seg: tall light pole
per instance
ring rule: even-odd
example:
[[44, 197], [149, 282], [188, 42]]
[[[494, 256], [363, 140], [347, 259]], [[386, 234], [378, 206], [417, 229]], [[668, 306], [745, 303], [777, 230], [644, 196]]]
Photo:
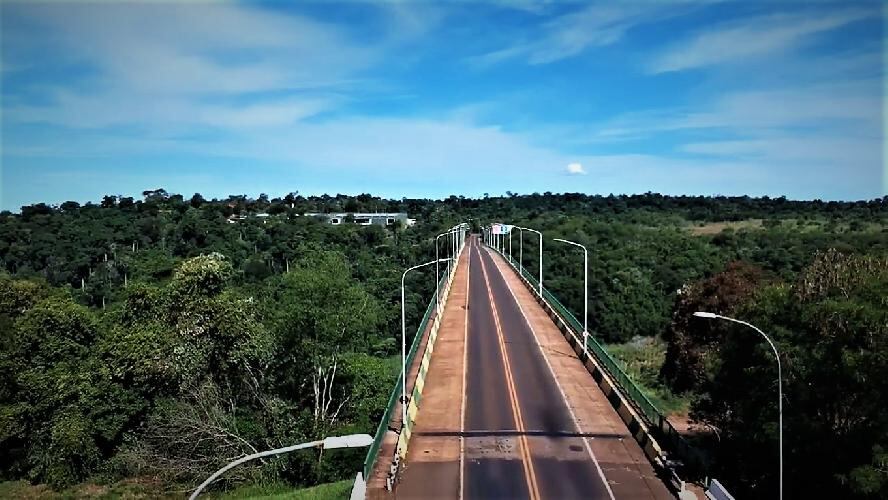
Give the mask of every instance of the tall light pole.
[[440, 234], [436, 236], [435, 241], [436, 258], [435, 262], [436, 276], [436, 313], [440, 318], [440, 294], [439, 285], [440, 281], [439, 274], [439, 263], [441, 259], [439, 258], [438, 239], [446, 235], [451, 233], [453, 231], [449, 231]]
[[543, 267], [543, 259], [542, 254], [543, 244], [543, 237], [541, 232], [536, 230], [524, 227], [519, 227], [515, 226], [520, 230], [527, 230], [536, 233], [539, 237], [539, 276], [538, 280], [539, 284], [539, 293], [542, 298], [543, 291], [543, 277], [542, 273]]
[[516, 226], [511, 226], [515, 229], [519, 229], [519, 255], [518, 264], [519, 274], [523, 276], [523, 228]]
[[584, 252], [584, 322], [583, 341], [584, 351], [587, 351], [588, 325], [588, 251], [585, 246], [575, 242], [559, 238], [555, 238], [554, 241], [561, 242], [582, 248]]
[[354, 434], [354, 435], [326, 437], [326, 439], [270, 450], [248, 455], [232, 462], [217, 471], [198, 486], [190, 496], [188, 500], [193, 500], [210, 484], [227, 471], [241, 464], [254, 459], [286, 453], [302, 449], [313, 448], [319, 447], [325, 449], [367, 447], [373, 443], [374, 438], [367, 434]]
[[511, 265], [513, 260], [512, 257], [512, 240], [511, 236], [512, 232], [512, 228], [513, 227], [509, 226], [508, 234], [509, 250], [509, 262]]
[[779, 431], [779, 498], [782, 500], [783, 496], [783, 436], [782, 413], [782, 370], [779, 352], [771, 339], [761, 330], [757, 327], [745, 321], [740, 320], [708, 312], [699, 312], [693, 312], [693, 316], [702, 318], [713, 319], [719, 319], [743, 325], [748, 327], [759, 333], [765, 339], [772, 349], [776, 359], [778, 371], [778, 409]]
[[402, 419], [402, 425], [406, 425], [407, 417], [406, 377], [406, 327], [405, 304], [405, 279], [407, 274], [413, 270], [443, 261], [446, 261], [450, 259], [436, 259], [436, 260], [417, 265], [409, 268], [402, 273], [401, 288], [402, 336]]
[[501, 229], [499, 223], [492, 223], [492, 231], [494, 244], [493, 246], [495, 250], [499, 252], [500, 248], [501, 235], [500, 233]]

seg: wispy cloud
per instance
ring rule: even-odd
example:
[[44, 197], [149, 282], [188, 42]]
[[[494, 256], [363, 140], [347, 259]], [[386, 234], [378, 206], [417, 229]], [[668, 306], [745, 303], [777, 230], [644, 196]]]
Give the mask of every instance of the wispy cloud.
[[659, 73], [685, 70], [714, 65], [730, 64], [755, 58], [760, 62], [760, 58], [778, 55], [787, 50], [798, 46], [814, 35], [841, 27], [859, 20], [878, 17], [879, 13], [877, 9], [855, 9], [849, 10], [769, 15], [744, 19], [740, 21], [727, 23], [713, 29], [704, 31], [686, 40], [676, 44], [654, 58], [648, 69], [653, 73]]
[[796, 87], [791, 89], [737, 90], [726, 92], [710, 102], [698, 102], [693, 107], [629, 113], [601, 125], [594, 138], [615, 140], [641, 137], [656, 133], [710, 129], [722, 132], [746, 135], [776, 129], [790, 129], [807, 134], [813, 131], [848, 134], [864, 134], [870, 136], [881, 131], [881, 79], [833, 82]]
[[665, 4], [642, 3], [622, 4], [601, 4], [589, 6], [580, 10], [563, 15], [545, 23], [539, 29], [515, 44], [486, 53], [469, 59], [473, 65], [483, 66], [493, 64], [516, 58], [522, 58], [532, 65], [545, 64], [576, 56], [591, 47], [599, 47], [614, 44], [623, 38], [630, 29], [644, 23], [662, 20], [667, 14], [675, 15], [678, 8], [672, 4], [672, 12]]
[[[342, 100], [340, 94], [353, 86], [353, 78], [380, 56], [380, 47], [369, 47], [351, 39], [338, 28], [296, 15], [276, 15], [261, 9], [224, 4], [104, 4], [88, 10], [74, 5], [17, 6], [9, 12], [19, 20], [6, 26], [12, 29], [4, 56], [14, 64], [34, 57], [32, 50], [49, 48], [59, 68], [76, 68], [62, 80], [51, 75], [37, 80], [28, 95], [9, 98], [4, 110], [9, 118], [25, 122], [42, 122], [74, 128], [131, 125], [140, 126], [189, 125], [237, 128], [288, 124], [329, 109]], [[35, 49], [31, 30], [42, 33], [43, 39]]]

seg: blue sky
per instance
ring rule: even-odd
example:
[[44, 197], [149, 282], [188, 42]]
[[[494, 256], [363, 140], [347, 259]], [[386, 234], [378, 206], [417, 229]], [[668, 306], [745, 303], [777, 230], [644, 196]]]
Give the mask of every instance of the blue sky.
[[887, 194], [883, 147], [884, 12], [879, 2], [645, 2], [585, 3], [486, 2], [312, 3], [17, 3], [2, 2], [2, 163], [0, 208], [14, 210], [26, 203], [99, 200], [103, 194], [136, 195], [153, 188], [203, 196], [362, 193], [401, 197], [547, 192], [786, 195], [791, 198], [868, 199]]

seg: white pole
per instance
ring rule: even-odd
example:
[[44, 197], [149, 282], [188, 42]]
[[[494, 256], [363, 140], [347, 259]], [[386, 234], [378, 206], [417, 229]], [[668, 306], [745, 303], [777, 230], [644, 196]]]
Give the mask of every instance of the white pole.
[[779, 437], [779, 499], [783, 500], [783, 435], [782, 412], [782, 369], [779, 352], [771, 339], [761, 330], [757, 327], [745, 321], [732, 318], [712, 313], [698, 311], [692, 315], [703, 318], [719, 319], [744, 325], [756, 331], [765, 339], [772, 349], [776, 359], [778, 370], [778, 423], [779, 427], [778, 431]]
[[407, 273], [412, 269], [408, 269], [402, 276], [401, 296], [402, 322], [402, 394], [401, 400], [402, 410], [402, 427], [406, 425], [407, 417], [406, 381], [406, 331], [405, 308], [405, 287], [404, 280]]
[[588, 327], [588, 251], [585, 246], [575, 242], [558, 238], [553, 240], [569, 244], [582, 248], [584, 252], [584, 322], [583, 341], [584, 351], [587, 351]]
[[543, 294], [543, 251], [542, 253], [543, 245], [543, 237], [541, 232], [538, 232], [539, 236], [539, 293], [542, 300]]
[[588, 250], [583, 246], [584, 252], [584, 330], [583, 334], [584, 350], [587, 350], [588, 328]]
[[519, 273], [523, 278], [523, 232], [522, 228], [515, 226], [519, 231], [519, 259], [518, 263]]
[[524, 227], [518, 228], [522, 230], [527, 230], [538, 234], [539, 240], [539, 279], [539, 293], [542, 298], [543, 291], [543, 275], [542, 271], [543, 267], [543, 255], [542, 251], [543, 247], [543, 236], [541, 232], [536, 230]]
[[436, 260], [417, 265], [407, 269], [402, 275], [401, 286], [402, 343], [402, 395], [401, 399], [402, 405], [402, 426], [406, 425], [407, 419], [406, 373], [406, 326], [405, 303], [405, 280], [407, 273], [416, 269], [443, 261], [446, 261], [450, 259], [436, 259]]
[[509, 261], [511, 265], [512, 263], [512, 240], [511, 236], [512, 232], [510, 226], [508, 234], [509, 248]]
[[440, 261], [439, 256], [438, 239], [449, 233], [445, 232], [440, 234], [436, 236], [435, 240], [436, 260], [435, 259], [436, 271], [436, 315], [440, 316], [440, 294], [439, 285], [440, 281], [439, 274], [439, 267], [438, 262]]

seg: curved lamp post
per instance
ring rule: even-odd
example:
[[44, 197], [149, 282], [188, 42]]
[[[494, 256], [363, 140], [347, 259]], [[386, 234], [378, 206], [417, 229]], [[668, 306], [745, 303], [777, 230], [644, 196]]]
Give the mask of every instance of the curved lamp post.
[[584, 351], [587, 351], [588, 325], [588, 250], [584, 245], [571, 241], [559, 238], [555, 238], [554, 241], [566, 243], [583, 249], [584, 253], [584, 308], [583, 341]]
[[[539, 276], [538, 280], [539, 284], [539, 293], [542, 298], [543, 292], [543, 279], [542, 275], [543, 263], [542, 253], [543, 245], [543, 236], [541, 232], [536, 230], [524, 227], [520, 227], [516, 226], [519, 230], [527, 230], [536, 233], [539, 237]], [[520, 252], [523, 254], [523, 235], [522, 238], [522, 244]]]
[[702, 318], [713, 319], [719, 319], [743, 325], [748, 327], [759, 333], [767, 342], [773, 350], [777, 362], [778, 372], [778, 407], [779, 429], [779, 498], [782, 500], [783, 496], [783, 436], [782, 413], [782, 370], [779, 353], [773, 341], [761, 330], [757, 327], [747, 322], [740, 320], [708, 312], [699, 312], [693, 312], [693, 316]]
[[[436, 267], [436, 314], [440, 316], [440, 297], [439, 284], [440, 280], [439, 275], [439, 267], [438, 262], [443, 259], [439, 259], [438, 239], [446, 235], [450, 234], [455, 231], [451, 229], [452, 230], [447, 231], [436, 236], [435, 241], [436, 259], [435, 263]], [[451, 247], [452, 250], [452, 244]]]
[[248, 455], [232, 462], [217, 471], [198, 486], [190, 496], [188, 500], [193, 500], [210, 484], [227, 471], [241, 464], [254, 459], [286, 453], [302, 449], [311, 448], [333, 449], [338, 448], [345, 448], [366, 447], [373, 443], [374, 438], [367, 434], [356, 434], [352, 435], [328, 437], [323, 440], [316, 441], [270, 450]]
[[406, 425], [407, 415], [406, 380], [406, 327], [405, 304], [405, 280], [406, 276], [410, 271], [437, 263], [443, 261], [447, 261], [451, 259], [436, 259], [436, 260], [417, 265], [409, 268], [402, 273], [401, 288], [402, 338], [402, 395], [401, 399], [402, 405], [402, 425]]
[[518, 263], [519, 275], [523, 274], [523, 228], [513, 225], [513, 228], [519, 230], [519, 256]]

